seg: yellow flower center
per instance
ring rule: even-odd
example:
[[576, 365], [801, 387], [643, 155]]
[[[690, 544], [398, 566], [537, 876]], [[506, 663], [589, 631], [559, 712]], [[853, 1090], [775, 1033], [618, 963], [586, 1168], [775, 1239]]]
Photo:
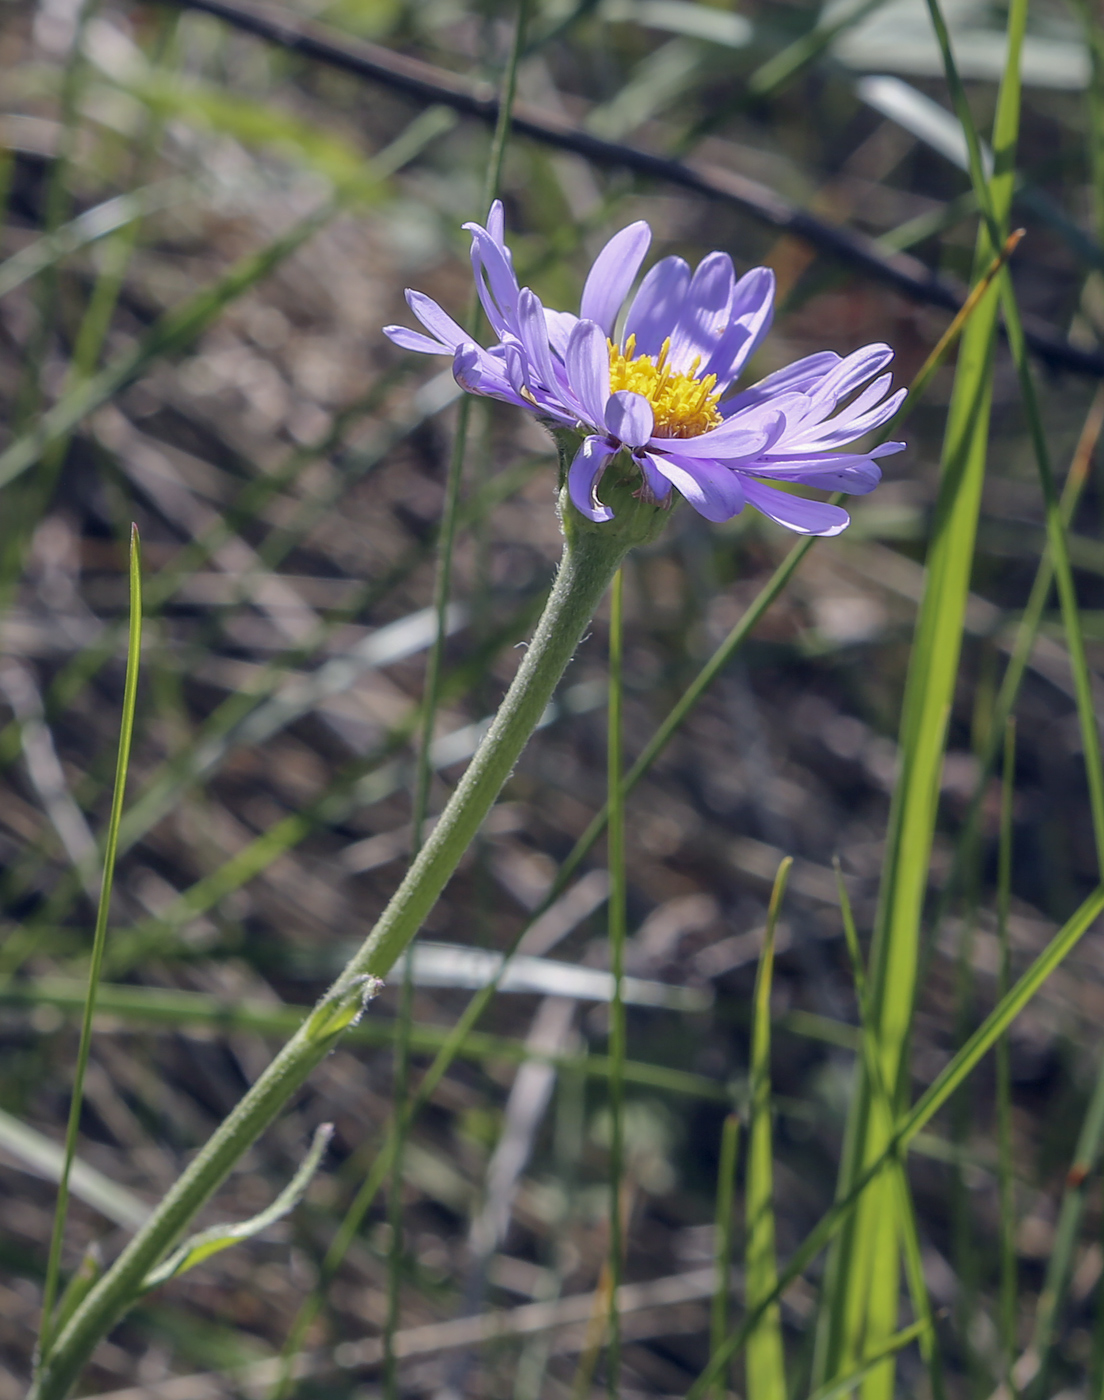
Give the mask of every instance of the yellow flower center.
[[641, 394], [652, 406], [655, 421], [654, 436], [668, 438], [688, 438], [695, 437], [719, 425], [722, 420], [717, 408], [721, 391], [716, 388], [716, 376], [711, 374], [699, 380], [695, 376], [700, 363], [700, 356], [695, 358], [687, 372], [674, 371], [667, 364], [671, 338], [666, 338], [657, 359], [646, 355], [634, 356], [636, 335], [629, 335], [623, 350], [610, 340], [610, 393], [626, 390]]

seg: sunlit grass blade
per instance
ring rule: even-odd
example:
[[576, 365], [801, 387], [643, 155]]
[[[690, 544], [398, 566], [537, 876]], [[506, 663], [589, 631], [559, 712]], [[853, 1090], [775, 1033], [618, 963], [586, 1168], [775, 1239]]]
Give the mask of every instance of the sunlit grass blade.
[[[924, 1271], [922, 1253], [912, 1196], [903, 1159], [896, 1153], [890, 1168], [894, 1177], [897, 1220], [910, 1295], [921, 1330], [919, 1337], [920, 1350], [928, 1370], [932, 1400], [942, 1400], [945, 1389], [934, 1326], [934, 1318]], [[891, 1125], [894, 1115], [893, 1103], [882, 1078], [876, 1037], [871, 1023], [867, 977], [850, 899], [837, 856], [835, 867], [845, 941], [851, 963], [859, 1012], [863, 1063], [871, 1085], [876, 1109]], [[883, 1358], [872, 1358], [863, 1369], [864, 1376], [876, 1367]]]
[[91, 953], [86, 994], [65, 1141], [65, 1158], [59, 1184], [44, 1287], [38, 1355], [40, 1361], [47, 1357], [55, 1330], [54, 1310], [57, 1298], [69, 1195], [69, 1181], [77, 1145], [85, 1076], [89, 1059], [97, 991], [106, 943], [118, 842], [134, 726], [142, 630], [141, 563], [137, 527], [132, 527], [129, 563], [130, 621], [124, 691], [113, 795], [104, 854], [104, 870]]
[[926, 1320], [921, 1320], [895, 1334], [875, 1353], [866, 1357], [851, 1373], [815, 1391], [809, 1400], [840, 1400], [858, 1387], [859, 1383], [878, 1367], [916, 1340], [922, 1343], [925, 1336], [930, 1333], [931, 1323]]
[[[777, 1277], [773, 1191], [773, 1144], [770, 1053], [771, 1049], [771, 997], [776, 929], [793, 860], [787, 856], [779, 867], [772, 891], [753, 999], [753, 1025], [750, 1064], [750, 1092], [748, 1162], [745, 1192], [746, 1236], [745, 1286], [747, 1311], [753, 1312], [774, 1290]], [[787, 1396], [780, 1310], [776, 1302], [762, 1308], [746, 1342], [746, 1384], [749, 1397]]]
[[[1018, 1291], [1016, 1247], [1016, 1207], [1013, 1165], [1011, 1063], [1009, 1040], [1006, 1034], [998, 1039], [995, 1052], [997, 1128], [999, 1167], [1000, 1262], [999, 1314], [1003, 1372], [1002, 1380], [1013, 1400], [1016, 1392], [1013, 1371], [1016, 1343]], [[997, 987], [998, 1002], [1007, 994], [1011, 975], [1010, 947], [1008, 926], [1010, 906], [1012, 869], [1015, 759], [1015, 724], [1010, 719], [1005, 728], [999, 831], [997, 890], [997, 926], [1000, 960]]]
[[[711, 1309], [711, 1325], [710, 1329], [711, 1351], [719, 1350], [724, 1342], [728, 1327], [728, 1311], [733, 1255], [734, 1198], [738, 1160], [740, 1121], [736, 1114], [730, 1114], [723, 1123], [718, 1171], [714, 1225], [715, 1235], [714, 1255], [717, 1278]], [[725, 1400], [728, 1388], [723, 1374], [717, 1378], [714, 1400]]]
[[1052, 974], [1104, 912], [1104, 887], [1099, 888], [1085, 901], [925, 1091], [899, 1123], [882, 1153], [861, 1171], [847, 1194], [840, 1197], [804, 1240], [781, 1271], [772, 1293], [747, 1315], [737, 1330], [732, 1334], [688, 1390], [684, 1400], [703, 1400], [723, 1368], [741, 1351], [759, 1317], [814, 1260], [836, 1236], [871, 1182], [877, 1178], [896, 1154], [909, 1145], [950, 1098]]
[[[900, 732], [900, 774], [894, 791], [871, 958], [871, 1019], [877, 1033], [883, 1081], [889, 1093], [897, 1096], [912, 1019], [921, 926], [946, 734], [957, 673], [987, 453], [999, 291], [992, 282], [977, 305], [963, 335], [947, 424], [939, 489], [925, 584], [910, 661]], [[856, 1367], [863, 1353], [890, 1336], [896, 1324], [898, 1301], [898, 1242], [893, 1224], [892, 1183], [883, 1175], [866, 1193], [832, 1251], [827, 1276], [827, 1308], [819, 1334], [814, 1384], [822, 1384]], [[1019, 60], [1026, 6], [1017, 0], [1008, 13], [1009, 54], [999, 94], [994, 133], [997, 167], [988, 195], [998, 236], [982, 223], [975, 255], [976, 276], [982, 276], [1002, 247], [1013, 187], [1013, 170], [1020, 103]], [[872, 1161], [881, 1159], [886, 1147], [884, 1124], [875, 1111], [869, 1076], [863, 1075], [851, 1112], [839, 1187], [840, 1199], [848, 1198]], [[875, 1370], [864, 1383], [865, 1400], [889, 1400], [894, 1372], [889, 1364]]]

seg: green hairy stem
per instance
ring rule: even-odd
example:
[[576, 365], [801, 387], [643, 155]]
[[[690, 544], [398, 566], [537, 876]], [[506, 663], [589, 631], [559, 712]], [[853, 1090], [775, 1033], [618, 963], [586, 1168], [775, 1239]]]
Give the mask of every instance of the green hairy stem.
[[[634, 496], [641, 478], [630, 463], [618, 460], [606, 472], [601, 495], [615, 511], [615, 520], [595, 526], [576, 511], [561, 488], [561, 516], [566, 543], [554, 585], [529, 647], [491, 727], [425, 845], [370, 934], [299, 1031], [291, 1038], [166, 1194], [151, 1217], [72, 1316], [45, 1357], [30, 1394], [31, 1400], [63, 1400], [95, 1347], [143, 1291], [148, 1275], [178, 1240], [188, 1223], [359, 1014], [385, 975], [415, 936], [487, 815], [545, 709], [609, 583], [629, 549], [657, 538], [667, 512]], [[573, 434], [557, 434], [562, 478], [576, 441]]]

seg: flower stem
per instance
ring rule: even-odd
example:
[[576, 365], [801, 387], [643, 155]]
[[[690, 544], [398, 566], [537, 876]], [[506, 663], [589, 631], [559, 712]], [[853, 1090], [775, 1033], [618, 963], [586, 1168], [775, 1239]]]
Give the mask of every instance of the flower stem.
[[142, 1292], [145, 1278], [247, 1149], [265, 1129], [360, 1012], [367, 980], [385, 975], [420, 928], [486, 816], [543, 713], [601, 597], [629, 547], [655, 536], [662, 512], [628, 501], [620, 519], [600, 529], [590, 528], [566, 502], [563, 507], [567, 543], [550, 597], [525, 657], [491, 727], [431, 835], [370, 934], [308, 1018], [208, 1141], [61, 1332], [30, 1393], [31, 1400], [63, 1400], [96, 1345]]

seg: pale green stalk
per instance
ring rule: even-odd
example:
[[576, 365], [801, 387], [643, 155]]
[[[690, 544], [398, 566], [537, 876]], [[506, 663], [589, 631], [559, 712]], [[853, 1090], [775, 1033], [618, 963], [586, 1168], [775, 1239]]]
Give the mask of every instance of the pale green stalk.
[[[941, 480], [922, 600], [906, 689], [900, 739], [901, 771], [893, 799], [871, 959], [871, 1013], [878, 1040], [883, 1081], [895, 1097], [906, 1080], [904, 1070], [915, 992], [921, 919], [936, 816], [946, 730], [956, 681], [986, 458], [992, 390], [992, 370], [999, 288], [989, 285], [964, 333], [947, 426]], [[818, 1386], [853, 1369], [862, 1356], [890, 1336], [896, 1324], [899, 1281], [898, 1236], [892, 1182], [884, 1176], [873, 1185], [842, 1232], [829, 1262], [813, 1382]], [[1001, 230], [1010, 206], [1020, 101], [1019, 54], [1026, 15], [1026, 0], [1015, 0], [1009, 12], [1009, 60], [1001, 86], [994, 133], [997, 167], [991, 190], [992, 207]], [[886, 1144], [886, 1125], [873, 1109], [869, 1077], [863, 1074], [850, 1117], [839, 1185], [840, 1199], [847, 1199], [872, 1162], [882, 1158]], [[863, 1383], [864, 1400], [889, 1400], [894, 1368], [889, 1362], [875, 1369]], [[980, 277], [1004, 243], [982, 223], [974, 264]]]
[[[751, 1313], [773, 1293], [777, 1280], [773, 1194], [773, 1147], [770, 1058], [771, 1034], [771, 993], [776, 929], [793, 860], [787, 855], [778, 868], [771, 896], [753, 998], [753, 1023], [750, 1062], [750, 1110], [747, 1179], [745, 1191], [745, 1307]], [[784, 1397], [787, 1393], [780, 1310], [776, 1302], [761, 1308], [747, 1338], [746, 1386], [749, 1397]]]
[[[716, 1285], [711, 1307], [710, 1353], [720, 1349], [724, 1342], [728, 1327], [728, 1304], [731, 1282], [734, 1235], [734, 1200], [738, 1159], [740, 1120], [733, 1112], [725, 1119], [722, 1132], [718, 1172], [714, 1227], [715, 1231], [714, 1255], [716, 1272]], [[713, 1400], [725, 1400], [728, 1388], [723, 1373], [717, 1379]]]
[[138, 1296], [146, 1276], [173, 1245], [189, 1220], [333, 1045], [336, 1038], [356, 1016], [366, 988], [386, 973], [415, 935], [483, 821], [538, 722], [605, 589], [629, 547], [652, 540], [665, 522], [663, 511], [632, 499], [633, 482], [609, 474], [608, 499], [616, 518], [601, 527], [584, 520], [564, 498], [562, 510], [567, 541], [556, 581], [528, 651], [491, 727], [417, 859], [368, 937], [300, 1030], [279, 1053], [191, 1163], [62, 1332], [33, 1389], [33, 1400], [59, 1400], [71, 1388], [93, 1348]]
[[122, 811], [133, 734], [141, 644], [142, 618], [140, 550], [137, 528], [132, 526], [129, 563], [130, 621], [126, 673], [114, 789], [104, 855], [104, 869], [97, 912], [65, 1142], [65, 1155], [58, 1190], [43, 1295], [42, 1316], [37, 1359], [40, 1367], [49, 1361], [69, 1195], [69, 1180], [77, 1145], [85, 1076], [89, 1059], [96, 998], [106, 941]]
[[625, 854], [625, 814], [623, 784], [623, 569], [618, 569], [611, 593], [609, 644], [609, 680], [607, 738], [607, 799], [609, 810], [607, 837], [610, 890], [608, 905], [608, 932], [610, 967], [615, 987], [610, 1005], [609, 1046], [612, 1071], [609, 1083], [610, 1141], [609, 1190], [609, 1282], [607, 1392], [611, 1400], [617, 1400], [620, 1386], [621, 1337], [617, 1293], [621, 1280], [624, 1248], [621, 1203], [624, 1162], [624, 1063], [626, 1055], [626, 1029], [623, 986], [627, 909]]

